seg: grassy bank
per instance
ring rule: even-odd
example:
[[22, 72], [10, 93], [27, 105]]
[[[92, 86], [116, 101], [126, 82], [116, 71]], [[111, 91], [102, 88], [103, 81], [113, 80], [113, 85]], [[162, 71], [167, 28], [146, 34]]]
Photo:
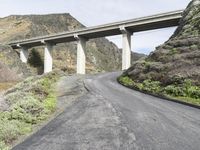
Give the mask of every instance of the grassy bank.
[[200, 106], [200, 87], [193, 85], [191, 80], [185, 80], [181, 83], [175, 83], [170, 85], [164, 86], [158, 81], [146, 80], [140, 83], [137, 83], [127, 76], [120, 76], [118, 79], [118, 80], [122, 85], [130, 87], [134, 89], [135, 89], [149, 93], [150, 93], [164, 97], [169, 98], [175, 99], [181, 101], [188, 102], [186, 103], [194, 104]]
[[6, 111], [0, 111], [0, 150], [8, 150], [15, 140], [17, 140], [20, 136], [25, 135], [32, 132], [33, 128], [48, 118], [48, 116], [54, 112], [56, 108], [56, 100], [55, 85], [60, 76], [56, 73], [52, 73], [41, 76], [31, 77], [22, 82], [17, 84], [16, 86], [6, 92], [5, 96], [5, 100], [9, 107]]

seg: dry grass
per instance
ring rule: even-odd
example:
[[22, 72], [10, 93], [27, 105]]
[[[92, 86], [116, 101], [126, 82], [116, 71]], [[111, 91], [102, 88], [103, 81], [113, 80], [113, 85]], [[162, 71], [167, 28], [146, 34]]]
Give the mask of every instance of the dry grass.
[[2, 82], [4, 83], [0, 83], [0, 92], [3, 91], [5, 91], [17, 84], [17, 82]]
[[9, 82], [14, 82], [19, 80], [19, 76], [16, 71], [17, 70], [11, 70], [7, 65], [0, 61], [0, 83], [2, 83], [6, 82], [4, 83]]

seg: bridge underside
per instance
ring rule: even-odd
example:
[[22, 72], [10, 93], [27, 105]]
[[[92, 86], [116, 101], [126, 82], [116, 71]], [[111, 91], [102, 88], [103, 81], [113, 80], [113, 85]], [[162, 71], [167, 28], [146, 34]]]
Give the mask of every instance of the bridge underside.
[[83, 29], [75, 31], [62, 33], [58, 34], [29, 39], [20, 41], [12, 42], [10, 44], [13, 49], [21, 48], [21, 60], [26, 63], [28, 55], [26, 51], [28, 51], [28, 48], [45, 45], [45, 60], [44, 69], [45, 67], [44, 73], [52, 71], [52, 61], [51, 50], [54, 44], [77, 41], [77, 73], [81, 74], [85, 74], [85, 45], [87, 40], [95, 38], [118, 35], [122, 35], [123, 50], [122, 53], [122, 70], [126, 69], [130, 67], [131, 47], [131, 35], [136, 32], [145, 31], [164, 28], [178, 26], [181, 18], [182, 11], [175, 11], [173, 12], [165, 13], [136, 19], [120, 22], [104, 25], [93, 27]]

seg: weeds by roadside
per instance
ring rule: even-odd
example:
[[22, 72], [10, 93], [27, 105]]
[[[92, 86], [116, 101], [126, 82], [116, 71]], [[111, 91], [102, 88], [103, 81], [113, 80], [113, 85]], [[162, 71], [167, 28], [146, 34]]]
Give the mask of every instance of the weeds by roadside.
[[138, 83], [136, 82], [127, 76], [120, 76], [118, 79], [119, 82], [123, 85], [137, 89], [143, 91], [148, 92], [165, 97], [171, 98], [175, 98], [175, 99], [200, 106], [200, 87], [193, 85], [191, 80], [185, 80], [181, 83], [172, 84], [165, 86], [164, 86], [158, 81], [153, 81], [149, 79], [147, 80], [142, 81], [144, 82]]
[[41, 123], [43, 121], [48, 118], [49, 115], [55, 111], [56, 107], [56, 100], [55, 85], [58, 80], [60, 76], [59, 73], [53, 72], [42, 76], [30, 77], [23, 81], [19, 83], [11, 89], [7, 91], [4, 98], [6, 102], [9, 106], [8, 110], [0, 112], [0, 150], [7, 150], [12, 145], [13, 141], [17, 140], [19, 136], [24, 135], [31, 132], [34, 126]]

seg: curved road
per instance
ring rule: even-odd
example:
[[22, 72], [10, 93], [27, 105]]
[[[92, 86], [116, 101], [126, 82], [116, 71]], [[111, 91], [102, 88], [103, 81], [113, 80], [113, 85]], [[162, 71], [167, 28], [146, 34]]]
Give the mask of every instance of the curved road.
[[110, 150], [132, 150], [136, 149], [141, 150], [200, 150], [200, 110], [195, 108], [149, 96], [127, 88], [117, 83], [116, 78], [121, 73], [117, 72], [115, 73], [109, 73], [88, 77], [85, 80], [85, 85], [89, 91], [86, 95], [82, 97], [63, 113], [51, 122], [40, 131], [21, 144], [15, 147], [14, 149], [41, 150], [51, 149], [62, 150], [74, 150], [78, 149], [83, 150], [89, 149]]
[[161, 149], [176, 150], [200, 150], [200, 110], [180, 104], [164, 100], [135, 91], [126, 88], [116, 82], [116, 79], [119, 73], [109, 73], [111, 74], [106, 74], [95, 77], [91, 80], [87, 81], [87, 83], [91, 90], [97, 92], [102, 95], [115, 106], [118, 111], [122, 113], [122, 116], [128, 127], [128, 128], [132, 130], [135, 135], [137, 145], [140, 149], [151, 150]]

